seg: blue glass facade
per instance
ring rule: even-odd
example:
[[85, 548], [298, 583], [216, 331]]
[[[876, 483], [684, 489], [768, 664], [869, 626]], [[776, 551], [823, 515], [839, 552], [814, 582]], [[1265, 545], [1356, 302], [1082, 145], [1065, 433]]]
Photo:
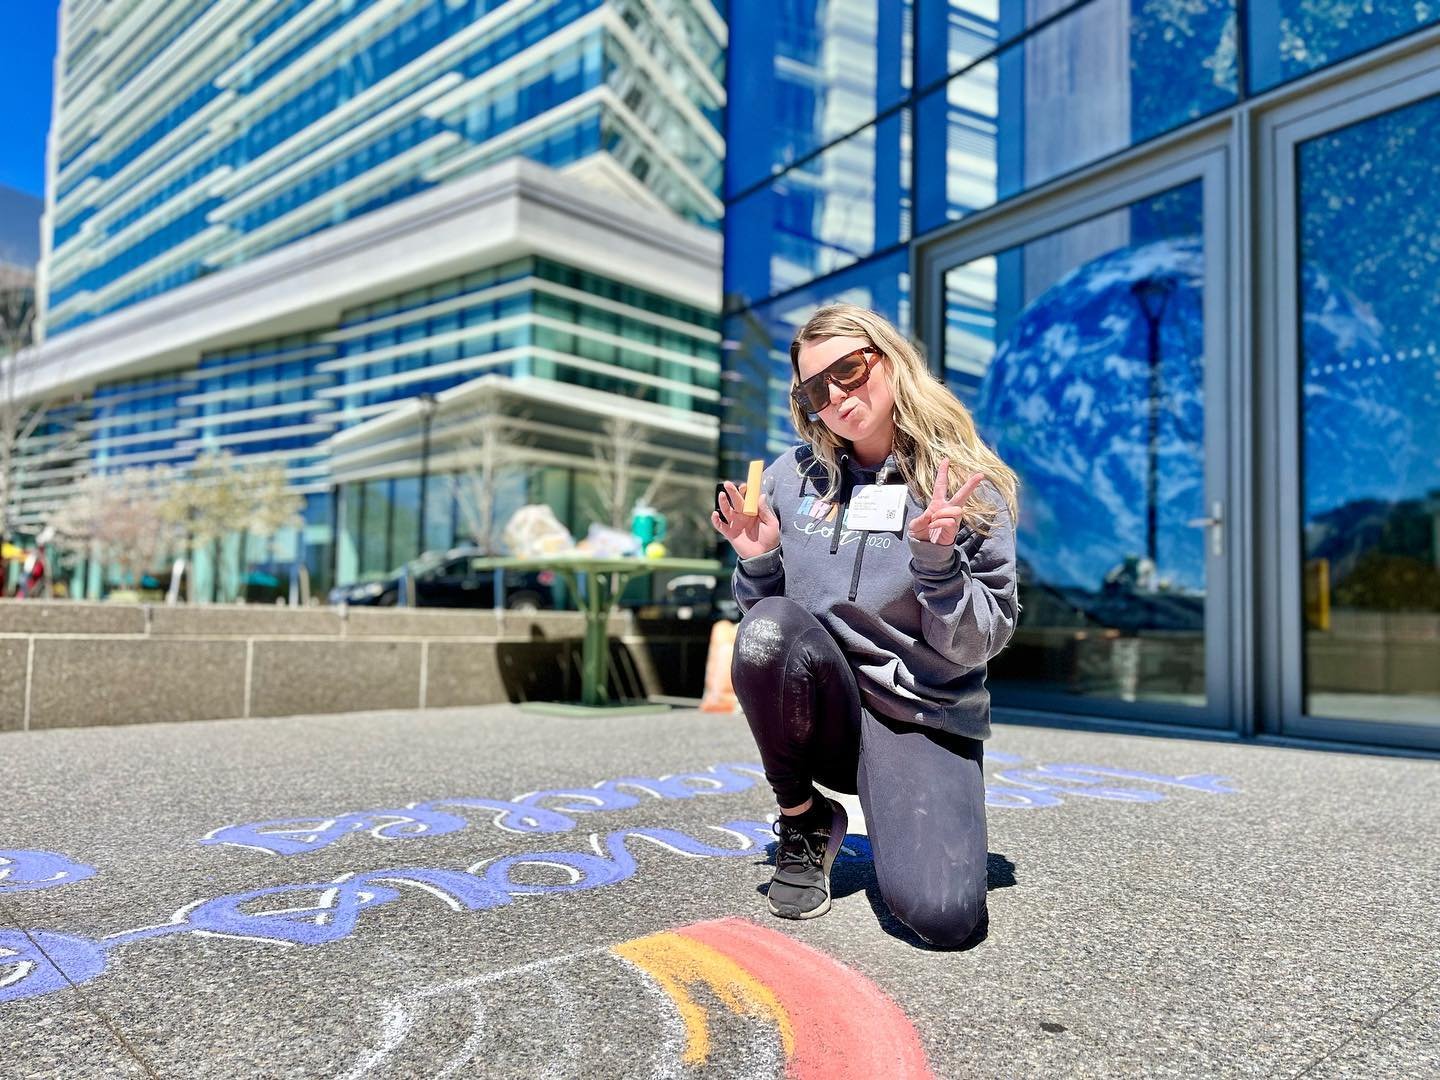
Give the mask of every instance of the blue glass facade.
[[[917, 1], [912, 3], [796, 4], [771, 12], [750, 6], [732, 27], [731, 101], [736, 117], [775, 99], [788, 124], [759, 135], [734, 122], [728, 135], [725, 304], [732, 317], [762, 318], [769, 300], [846, 269], [846, 287], [870, 267], [880, 279], [894, 274], [894, 258], [915, 237], [1238, 101], [1236, 14], [1231, 0], [1181, 5], [1105, 0], [1046, 6], [1043, 19], [1028, 5]], [[751, 353], [733, 358], [735, 368], [788, 378], [788, 361], [778, 367]], [[896, 300], [884, 313], [909, 328], [899, 304], [903, 282], [893, 277], [875, 290]], [[773, 321], [772, 352], [782, 358], [794, 327]], [[752, 432], [750, 447], [725, 443], [726, 461], [745, 461], [761, 439]], [[849, 39], [856, 24], [874, 26], [868, 49], [855, 52]], [[826, 70], [844, 71], [845, 81], [826, 81]], [[764, 436], [768, 442], [784, 441], [783, 427]], [[831, 65], [816, 61], [834, 52]]]
[[1264, 3], [1249, 3], [1248, 35], [1251, 91], [1260, 92], [1348, 58], [1440, 21], [1440, 8], [1432, 3], [1409, 0], [1375, 0], [1361, 4], [1348, 0], [1268, 0]]
[[[1394, 72], [1417, 63], [1440, 15], [1434, 4], [1221, 0], [809, 2], [735, 7], [730, 33], [721, 475], [743, 477], [748, 459], [772, 459], [796, 442], [788, 404], [790, 339], [818, 305], [844, 300], [879, 310], [924, 347], [933, 369], [975, 416], [979, 433], [1020, 476], [1019, 571], [1027, 606], [1014, 642], [991, 668], [997, 703], [1014, 707], [1241, 730], [1257, 722], [1233, 673], [1252, 661], [1227, 640], [1257, 601], [1216, 576], [1215, 545], [1248, 558], [1247, 537], [1231, 528], [1215, 495], [1254, 498], [1233, 476], [1243, 439], [1220, 388], [1236, 386], [1226, 327], [1244, 317], [1263, 327], [1273, 312], [1249, 312], [1230, 278], [1237, 256], [1256, 279], [1296, 266], [1297, 354], [1264, 360], [1301, 369], [1294, 415], [1300, 471], [1273, 480], [1302, 541], [1278, 567], [1303, 583], [1303, 600], [1284, 612], [1297, 658], [1299, 704], [1270, 706], [1267, 730], [1289, 734], [1301, 712], [1348, 738], [1434, 747], [1440, 696], [1434, 662], [1440, 612], [1440, 476], [1437, 455], [1440, 313], [1436, 308], [1440, 96], [1382, 107], [1363, 121], [1336, 105], [1330, 131], [1312, 100], [1344, 99], [1351, 86], [1406, 86]], [[1294, 144], [1294, 183], [1268, 192], [1264, 212], [1295, 224], [1263, 268], [1236, 222], [1258, 220], [1267, 171], [1238, 188], [1222, 168], [1201, 183], [1186, 147], [1221, 147], [1230, 161], [1267, 159], [1233, 133], [1288, 107], [1316, 132]], [[1275, 398], [1264, 398], [1258, 436], [1274, 439]], [[1269, 579], [1252, 586], [1271, 603], [1281, 587]], [[1243, 393], [1280, 394], [1257, 375]], [[1024, 241], [986, 244], [997, 227]]]
[[[453, 476], [437, 475], [427, 504], [424, 548], [418, 528], [418, 479], [414, 476], [332, 485], [328, 438], [426, 394], [438, 394], [485, 375], [542, 379], [705, 416], [719, 415], [718, 314], [545, 258], [514, 260], [345, 311], [334, 327], [205, 353], [195, 366], [178, 371], [101, 383], [83, 403], [52, 411], [49, 425], [58, 432], [83, 431], [81, 472], [102, 475], [163, 464], [183, 468], [205, 452], [226, 452], [248, 463], [283, 461], [293, 489], [305, 497], [304, 546], [286, 529], [269, 550], [257, 545], [252, 562], [270, 564], [277, 548], [305, 561], [316, 589], [328, 588], [332, 573], [334, 499], [349, 498], [350, 538], [359, 554], [349, 574], [383, 574], [422, 551], [465, 542], [471, 532]], [[550, 467], [520, 481], [511, 509], [544, 490], [544, 473], [565, 474], [567, 469]], [[35, 491], [28, 509], [32, 516], [50, 502]]]
[[[712, 336], [718, 327], [717, 315], [545, 259], [520, 259], [348, 312], [333, 339], [336, 355], [315, 365], [339, 381], [316, 394], [337, 403], [339, 424], [355, 424], [394, 403], [422, 393], [439, 393], [486, 373], [542, 378], [715, 416], [717, 377]], [[683, 331], [622, 313], [626, 307], [695, 328]]]
[[182, 434], [181, 421], [193, 414], [193, 407], [181, 404], [181, 399], [190, 387], [187, 381], [169, 374], [121, 381], [97, 388], [91, 408], [91, 435], [87, 441], [91, 464], [97, 471], [104, 472], [130, 465], [146, 464], [159, 460], [181, 460], [190, 455], [176, 444]]
[[[1323, 606], [1311, 595], [1304, 663], [1306, 713], [1366, 720], [1377, 715], [1376, 697], [1385, 697], [1385, 715], [1434, 722], [1440, 684], [1433, 664], [1440, 647], [1426, 632], [1440, 608], [1440, 289], [1440, 96], [1433, 96], [1301, 143], [1297, 160], [1303, 405], [1299, 507], [1303, 529], [1303, 560], [1317, 593], [1321, 576], [1329, 588]], [[1336, 684], [1335, 673], [1353, 664], [1334, 638], [1348, 620], [1385, 642], [1372, 680]]]

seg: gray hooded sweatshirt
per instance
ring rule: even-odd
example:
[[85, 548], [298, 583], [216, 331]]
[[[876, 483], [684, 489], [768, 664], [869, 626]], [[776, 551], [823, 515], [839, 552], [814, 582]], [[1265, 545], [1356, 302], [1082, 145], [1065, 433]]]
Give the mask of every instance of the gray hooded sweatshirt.
[[837, 530], [852, 487], [873, 483], [904, 483], [893, 453], [878, 467], [866, 469], [841, 453], [841, 488], [833, 503], [824, 498], [827, 482], [823, 466], [806, 444], [788, 450], [766, 468], [760, 489], [780, 521], [780, 548], [740, 561], [733, 576], [733, 593], [743, 612], [764, 596], [785, 595], [816, 616], [837, 641], [854, 671], [864, 707], [876, 714], [982, 740], [990, 734], [990, 700], [985, 667], [1010, 639], [1019, 615], [1013, 523], [1001, 494], [988, 479], [978, 489], [1001, 511], [988, 539], [962, 525], [953, 546], [910, 539], [907, 524], [927, 506], [907, 491], [902, 527], [894, 532]]

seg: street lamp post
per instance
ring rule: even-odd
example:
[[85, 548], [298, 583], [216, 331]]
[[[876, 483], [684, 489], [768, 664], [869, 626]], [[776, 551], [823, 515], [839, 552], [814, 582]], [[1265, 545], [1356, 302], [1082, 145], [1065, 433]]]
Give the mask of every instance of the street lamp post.
[[1132, 284], [1131, 290], [1147, 322], [1147, 348], [1149, 371], [1146, 552], [1151, 565], [1158, 571], [1157, 545], [1158, 505], [1158, 462], [1159, 410], [1161, 394], [1160, 364], [1160, 325], [1166, 305], [1175, 287], [1174, 281], [1165, 277], [1146, 277]]
[[433, 393], [424, 392], [417, 395], [416, 399], [420, 409], [422, 428], [421, 457], [419, 479], [419, 526], [419, 550], [416, 555], [424, 553], [427, 516], [427, 494], [429, 465], [431, 422], [436, 406], [436, 399]]

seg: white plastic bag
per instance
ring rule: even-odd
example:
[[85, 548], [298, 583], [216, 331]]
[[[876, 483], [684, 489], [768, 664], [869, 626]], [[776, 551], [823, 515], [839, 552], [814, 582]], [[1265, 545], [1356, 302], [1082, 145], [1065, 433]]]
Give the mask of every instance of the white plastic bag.
[[518, 509], [510, 518], [503, 531], [502, 538], [510, 553], [517, 557], [543, 557], [571, 551], [575, 548], [574, 539], [547, 504], [529, 504]]
[[598, 558], [613, 558], [634, 556], [640, 554], [640, 541], [634, 534], [597, 523], [591, 523], [586, 538], [576, 546], [582, 553]]

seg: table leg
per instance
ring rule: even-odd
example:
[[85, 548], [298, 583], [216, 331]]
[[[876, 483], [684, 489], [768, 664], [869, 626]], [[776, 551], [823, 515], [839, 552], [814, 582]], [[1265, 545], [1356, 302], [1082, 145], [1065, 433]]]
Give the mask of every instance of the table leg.
[[612, 592], [611, 574], [589, 573], [586, 594], [586, 631], [582, 649], [582, 705], [597, 706], [605, 704], [609, 698], [607, 683], [608, 665], [608, 619], [614, 607], [616, 597], [622, 593], [631, 575], [624, 573], [615, 573], [615, 587]]
[[601, 609], [601, 596], [604, 586], [604, 575], [591, 572], [585, 575], [586, 587], [584, 601], [585, 623], [585, 635], [582, 642], [582, 676], [581, 703], [588, 706], [596, 706], [603, 703], [605, 696], [605, 688], [601, 666], [603, 662], [604, 626], [598, 614]]

